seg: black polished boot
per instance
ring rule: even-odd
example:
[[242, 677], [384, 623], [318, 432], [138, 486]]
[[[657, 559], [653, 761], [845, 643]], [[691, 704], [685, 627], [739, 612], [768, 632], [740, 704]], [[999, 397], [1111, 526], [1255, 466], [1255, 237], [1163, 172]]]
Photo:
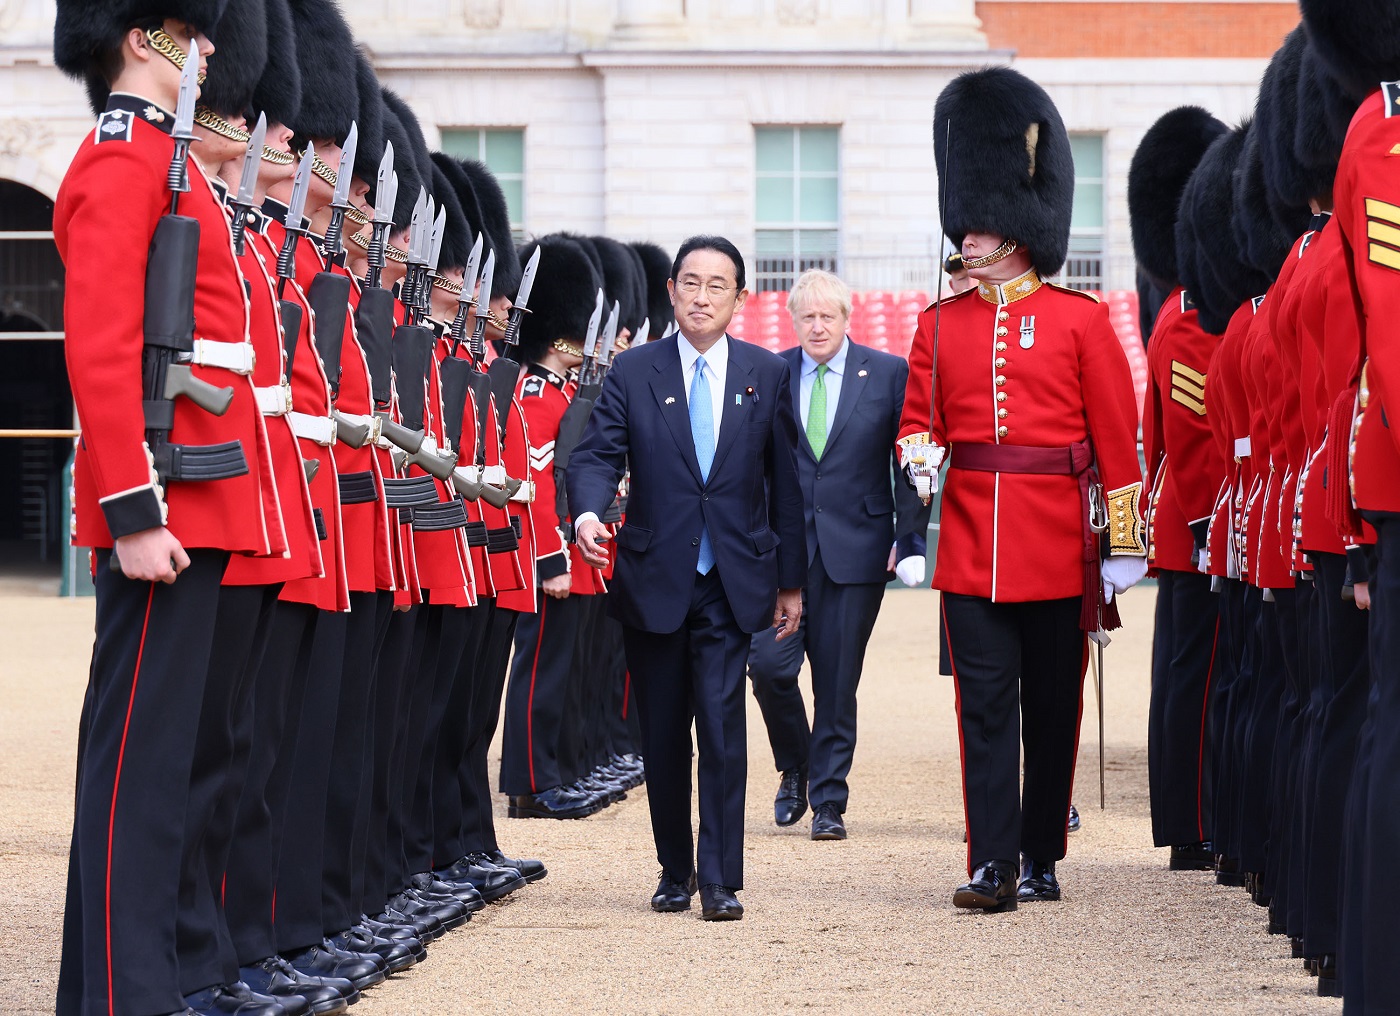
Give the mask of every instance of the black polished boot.
[[1055, 874], [1055, 862], [1041, 862], [1023, 857], [1017, 892], [1018, 902], [1047, 901], [1059, 901], [1061, 897], [1061, 890]]
[[525, 858], [508, 858], [500, 850], [496, 849], [482, 855], [490, 859], [497, 866], [517, 869], [528, 884], [544, 878], [548, 873], [546, 867], [541, 860]]
[[279, 999], [292, 995], [301, 996], [310, 1006], [310, 1011], [318, 1016], [334, 1016], [345, 1011], [348, 1006], [359, 1000], [359, 994], [350, 981], [342, 978], [314, 977], [301, 973], [282, 957], [275, 954], [254, 964], [240, 968], [240, 980], [256, 992]]
[[1015, 866], [1012, 861], [992, 860], [983, 862], [975, 867], [970, 881], [958, 887], [953, 896], [954, 907], [968, 909], [979, 909], [990, 914], [1016, 910], [1018, 883]]

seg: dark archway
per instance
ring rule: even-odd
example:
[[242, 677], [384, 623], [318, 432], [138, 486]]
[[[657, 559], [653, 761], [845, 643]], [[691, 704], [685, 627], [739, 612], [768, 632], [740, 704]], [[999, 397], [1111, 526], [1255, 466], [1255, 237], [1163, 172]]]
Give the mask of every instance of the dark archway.
[[[64, 270], [52, 238], [53, 202], [36, 190], [10, 180], [0, 180], [0, 358], [0, 431], [59, 431], [73, 427], [73, 409], [64, 360], [63, 327]], [[36, 436], [0, 437], [0, 556], [0, 567], [29, 570], [41, 563], [56, 573], [62, 544], [67, 540], [68, 521], [63, 512], [62, 472], [73, 447], [71, 439]]]

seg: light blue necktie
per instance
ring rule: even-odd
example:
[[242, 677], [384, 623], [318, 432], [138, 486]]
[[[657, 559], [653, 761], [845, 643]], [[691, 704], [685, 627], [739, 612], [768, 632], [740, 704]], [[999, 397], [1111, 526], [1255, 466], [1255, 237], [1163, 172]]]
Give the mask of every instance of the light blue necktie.
[[[696, 361], [689, 399], [689, 408], [694, 446], [702, 478], [707, 482], [715, 451], [715, 435], [712, 398], [706, 370], [706, 362], [702, 355]], [[697, 570], [702, 575], [708, 574], [714, 566], [715, 560], [707, 528], [703, 528], [701, 533]]]

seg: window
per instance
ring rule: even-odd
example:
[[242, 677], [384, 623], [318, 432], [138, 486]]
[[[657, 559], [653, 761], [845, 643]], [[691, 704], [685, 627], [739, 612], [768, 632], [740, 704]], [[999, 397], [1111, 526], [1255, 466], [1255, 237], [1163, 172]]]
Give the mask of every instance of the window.
[[756, 166], [756, 258], [753, 288], [759, 291], [788, 291], [799, 273], [812, 267], [836, 271], [839, 245], [839, 127], [756, 127], [755, 132]]
[[524, 130], [509, 128], [482, 128], [446, 129], [441, 130], [443, 151], [456, 158], [477, 160], [485, 164], [497, 179], [506, 197], [513, 236], [517, 243], [524, 240]]
[[1100, 134], [1071, 134], [1070, 138], [1075, 170], [1075, 185], [1068, 259], [1061, 273], [1063, 285], [1073, 289], [1102, 291], [1104, 282], [1105, 208], [1104, 136]]

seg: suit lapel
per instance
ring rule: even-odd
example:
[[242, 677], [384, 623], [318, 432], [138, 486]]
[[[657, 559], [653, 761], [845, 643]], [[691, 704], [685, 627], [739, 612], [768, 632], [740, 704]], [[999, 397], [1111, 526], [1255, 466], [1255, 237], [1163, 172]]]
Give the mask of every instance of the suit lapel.
[[729, 350], [725, 392], [722, 404], [722, 416], [716, 452], [710, 471], [711, 478], [715, 475], [730, 448], [734, 443], [750, 409], [752, 398], [744, 396], [745, 389], [749, 386], [752, 372], [752, 366], [743, 348], [731, 336], [728, 340]]
[[803, 363], [800, 347], [793, 349], [791, 354], [784, 354], [789, 363], [790, 389], [793, 404], [794, 418], [797, 422], [799, 433], [798, 445], [810, 459], [815, 460], [815, 454], [806, 435], [805, 428], [802, 424], [801, 387], [801, 378]]
[[866, 350], [847, 338], [847, 354], [838, 403], [832, 426], [827, 438], [826, 449], [830, 449], [850, 415], [854, 405], [858, 400], [868, 378], [861, 370], [867, 362]]
[[699, 483], [704, 483], [697, 459], [692, 432], [682, 370], [676, 338], [671, 338], [669, 351], [658, 358], [654, 365], [655, 374], [650, 383], [661, 417], [665, 422], [685, 462]]

